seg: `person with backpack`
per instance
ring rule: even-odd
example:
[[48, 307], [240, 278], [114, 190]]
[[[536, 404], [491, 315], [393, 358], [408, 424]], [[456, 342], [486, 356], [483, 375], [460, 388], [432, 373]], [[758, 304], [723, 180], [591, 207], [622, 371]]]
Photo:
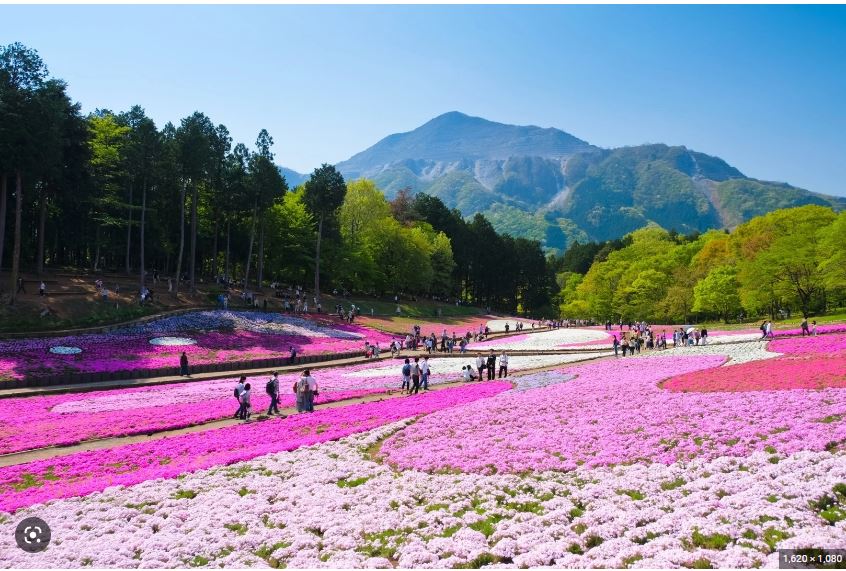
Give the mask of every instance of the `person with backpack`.
[[402, 392], [410, 391], [411, 387], [411, 367], [409, 358], [405, 358], [404, 363], [401, 369], [402, 381]]
[[267, 415], [275, 414], [279, 415], [278, 401], [279, 403], [279, 383], [276, 371], [273, 371], [271, 378], [266, 385], [266, 391], [271, 399]]
[[297, 410], [299, 413], [306, 412], [313, 412], [313, 403], [314, 395], [317, 390], [317, 386], [316, 382], [310, 375], [310, 370], [305, 369], [300, 378], [294, 385], [294, 391], [296, 394], [296, 400]]
[[249, 422], [249, 418], [251, 414], [251, 403], [250, 399], [251, 395], [251, 383], [246, 383], [243, 391], [240, 396], [241, 410], [241, 416], [240, 418], [246, 422]]
[[242, 408], [241, 399], [241, 395], [245, 389], [246, 376], [241, 376], [234, 390], [234, 396], [238, 402], [238, 408], [233, 418], [241, 418]]
[[418, 395], [420, 387], [420, 381], [421, 369], [419, 363], [419, 357], [415, 357], [414, 361], [411, 365], [411, 376], [412, 386], [409, 391], [409, 395], [413, 393]]

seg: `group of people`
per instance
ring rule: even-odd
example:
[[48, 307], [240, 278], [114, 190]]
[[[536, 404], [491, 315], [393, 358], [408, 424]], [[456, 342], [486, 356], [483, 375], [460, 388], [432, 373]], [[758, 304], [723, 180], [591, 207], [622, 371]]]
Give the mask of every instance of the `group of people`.
[[[300, 377], [292, 386], [292, 390], [296, 397], [297, 413], [314, 412], [314, 400], [319, 394], [317, 381], [310, 374], [310, 369], [305, 369]], [[238, 402], [238, 408], [233, 417], [248, 423], [252, 414], [251, 399], [251, 384], [246, 381], [246, 376], [241, 376], [234, 390], [234, 396]], [[271, 398], [266, 416], [281, 415], [278, 405], [280, 401], [280, 385], [277, 372], [273, 371], [265, 387], [265, 391]]]
[[[625, 333], [622, 329], [624, 324], [620, 324], [619, 339], [616, 333], [612, 333], [612, 344], [615, 356], [619, 356], [621, 351], [623, 356], [638, 354], [644, 349], [651, 349], [663, 350], [668, 348], [666, 331], [655, 331], [652, 326], [645, 322], [628, 323], [628, 329]], [[708, 332], [706, 328], [679, 328], [673, 330], [672, 339], [673, 347], [706, 345], [708, 341]], [[606, 330], [613, 330], [610, 322], [606, 322]]]
[[803, 337], [807, 334], [809, 336], [817, 336], [817, 324], [816, 320], [813, 320], [810, 329], [809, 327], [807, 318], [803, 316], [803, 319], [800, 325], [801, 329], [801, 333]]

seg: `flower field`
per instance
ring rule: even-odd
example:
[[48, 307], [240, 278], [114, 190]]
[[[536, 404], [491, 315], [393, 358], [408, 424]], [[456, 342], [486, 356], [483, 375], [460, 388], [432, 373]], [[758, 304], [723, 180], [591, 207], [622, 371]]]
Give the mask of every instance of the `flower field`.
[[[0, 455], [49, 446], [65, 446], [92, 439], [143, 434], [186, 427], [231, 417], [239, 406], [232, 393], [237, 378], [158, 385], [147, 387], [11, 399], [0, 399]], [[313, 370], [312, 375], [318, 382], [321, 391], [314, 404], [320, 404], [356, 398], [401, 387], [401, 360], [392, 360], [387, 364], [383, 362]], [[589, 358], [581, 355], [514, 356], [509, 364], [512, 371], [553, 366]], [[436, 385], [461, 379], [460, 367], [473, 361], [469, 356], [466, 362], [461, 359], [430, 359], [432, 373], [429, 384]], [[252, 406], [255, 413], [267, 411], [270, 399], [265, 392], [265, 384], [269, 377], [253, 377]], [[280, 407], [294, 407], [295, 401], [292, 386], [300, 376], [299, 372], [280, 375]]]
[[[792, 337], [644, 352], [636, 356], [588, 360], [596, 354], [512, 357], [510, 380], [447, 387], [424, 394], [323, 409], [316, 412], [0, 467], [0, 551], [11, 553], [1, 567], [319, 567], [645, 567], [778, 567], [777, 548], [827, 548], [841, 546], [846, 535], [846, 373], [846, 334]], [[23, 416], [104, 414], [131, 412], [153, 402], [163, 408], [211, 403], [199, 394], [223, 391], [222, 412], [235, 412], [228, 380], [124, 391], [67, 395]], [[327, 395], [397, 386], [399, 361], [314, 371]], [[11, 529], [28, 514], [44, 518], [53, 528], [54, 543], [44, 553], [28, 554], [14, 548]], [[453, 380], [465, 359], [434, 358], [432, 384]]]
[[178, 366], [181, 353], [185, 351], [191, 364], [204, 364], [229, 361], [242, 361], [287, 356], [291, 345], [301, 354], [339, 353], [364, 349], [365, 340], [387, 346], [391, 337], [383, 333], [362, 327], [325, 320], [307, 319], [271, 313], [220, 311], [198, 311], [179, 316], [165, 318], [142, 325], [122, 328], [108, 333], [0, 341], [0, 380], [78, 372], [93, 373]]

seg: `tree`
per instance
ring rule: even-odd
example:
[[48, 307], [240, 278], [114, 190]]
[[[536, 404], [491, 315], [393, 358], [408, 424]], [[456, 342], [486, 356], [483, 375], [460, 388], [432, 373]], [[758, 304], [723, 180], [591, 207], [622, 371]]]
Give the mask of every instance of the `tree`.
[[19, 43], [13, 43], [0, 49], [0, 132], [0, 145], [6, 157], [4, 167], [15, 175], [15, 223], [9, 304], [13, 304], [16, 298], [16, 285], [20, 269], [23, 198], [23, 175], [25, 170], [34, 166], [33, 160], [38, 150], [38, 142], [31, 128], [37, 117], [36, 93], [41, 89], [48, 74], [47, 68], [36, 52]]
[[[260, 216], [263, 222], [265, 211], [277, 200], [282, 198], [288, 189], [286, 181], [273, 162], [273, 155], [270, 150], [273, 140], [266, 130], [262, 129], [257, 138], [256, 145], [258, 152], [251, 155], [249, 163], [248, 192], [253, 196], [252, 220], [245, 274], [245, 289], [249, 284], [249, 273], [257, 226]], [[260, 246], [258, 286], [261, 287], [261, 283], [263, 267], [263, 247], [264, 225], [262, 221]]]
[[343, 203], [347, 190], [345, 182], [341, 174], [331, 165], [325, 163], [320, 167], [315, 169], [310, 178], [305, 184], [304, 188], [303, 201], [306, 207], [317, 223], [317, 237], [315, 249], [315, 264], [314, 285], [315, 297], [320, 301], [320, 254], [321, 242], [324, 231], [324, 225], [334, 224], [338, 210]]
[[739, 292], [740, 287], [737, 277], [737, 268], [733, 266], [720, 266], [711, 270], [706, 277], [697, 283], [694, 288], [694, 301], [692, 309], [695, 312], [716, 314], [727, 323], [731, 316], [737, 314], [741, 307]]
[[182, 170], [183, 184], [191, 188], [191, 240], [189, 264], [189, 279], [191, 292], [195, 292], [196, 276], [196, 270], [199, 194], [199, 188], [207, 173], [212, 155], [212, 142], [215, 132], [215, 127], [207, 116], [195, 111], [192, 115], [183, 119], [176, 134], [179, 150], [179, 158]]

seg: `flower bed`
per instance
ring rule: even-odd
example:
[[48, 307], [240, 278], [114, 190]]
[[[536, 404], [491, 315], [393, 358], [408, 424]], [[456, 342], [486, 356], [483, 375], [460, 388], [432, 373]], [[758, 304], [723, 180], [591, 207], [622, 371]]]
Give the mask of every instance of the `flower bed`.
[[[203, 311], [163, 319], [142, 325], [123, 328], [106, 334], [93, 334], [54, 338], [36, 338], [20, 340], [0, 341], [0, 380], [57, 375], [67, 373], [104, 373], [179, 366], [179, 356], [184, 351], [193, 365], [285, 357], [292, 345], [301, 354], [340, 353], [364, 349], [365, 340], [387, 346], [391, 339], [388, 335], [358, 326], [339, 323], [325, 319], [305, 319], [277, 314], [253, 312]], [[73, 354], [57, 354], [50, 350], [56, 347], [73, 347], [81, 350]]]
[[717, 367], [725, 357], [702, 355], [603, 360], [564, 370], [561, 374], [576, 374], [577, 379], [540, 390], [506, 394], [444, 413], [437, 413], [420, 420], [413, 431], [405, 431], [388, 440], [382, 450], [387, 460], [402, 469], [481, 471], [568, 470], [580, 465], [597, 466], [639, 461], [668, 463], [695, 458], [711, 459], [723, 456], [743, 456], [765, 449], [789, 454], [801, 450], [823, 450], [828, 444], [846, 439], [846, 391], [836, 389], [723, 393], [677, 393], [658, 388], [659, 381], [680, 373], [691, 373]]
[[[185, 427], [231, 417], [238, 407], [232, 391], [238, 379], [227, 379], [118, 389], [72, 394], [0, 399], [0, 455], [49, 446], [65, 446], [91, 439], [141, 434]], [[401, 387], [401, 359], [386, 364], [381, 362], [313, 370], [311, 375], [317, 380], [321, 390], [315, 404], [320, 404], [359, 397]], [[584, 359], [582, 355], [512, 356], [510, 371], [516, 371], [559, 365]], [[432, 358], [430, 362], [433, 373], [429, 385], [436, 385], [461, 379], [461, 365], [474, 364], [473, 360]], [[252, 385], [252, 405], [255, 412], [265, 412], [270, 402], [264, 386], [270, 376], [248, 378]], [[292, 387], [301, 373], [279, 375], [281, 401], [279, 407], [291, 407], [295, 405]]]
[[137, 568], [181, 568], [193, 566], [235, 568], [448, 568], [500, 563], [523, 568], [545, 566], [580, 568], [778, 567], [776, 548], [829, 547], [843, 544], [843, 527], [830, 525], [816, 508], [821, 497], [833, 498], [835, 508], [846, 505], [846, 498], [837, 492], [846, 480], [846, 462], [842, 453], [802, 452], [772, 462], [769, 454], [667, 465], [637, 465], [520, 475], [429, 474], [407, 469], [400, 477], [387, 466], [373, 461], [369, 452], [382, 439], [407, 425], [399, 422], [369, 432], [291, 452], [267, 455], [244, 463], [195, 472], [180, 479], [153, 480], [127, 488], [116, 487], [82, 498], [59, 500], [19, 511], [15, 517], [0, 518], [0, 535], [10, 539], [20, 518], [34, 514], [49, 522], [55, 540], [45, 552], [30, 554], [9, 546], [0, 566], [53, 568], [108, 567]]
[[776, 358], [767, 362], [750, 362], [734, 367], [726, 367], [677, 376], [665, 382], [662, 386], [667, 390], [681, 392], [725, 392], [803, 389], [846, 388], [846, 335], [836, 334], [823, 336], [779, 339], [768, 343], [768, 351]]
[[610, 346], [610, 336], [605, 332], [600, 330], [577, 328], [562, 328], [554, 330], [532, 333], [528, 333], [475, 343], [470, 343], [469, 351], [486, 351], [490, 349], [499, 350], [550, 350], [559, 349], [563, 347], [597, 343]]
[[318, 410], [314, 413], [233, 426], [205, 432], [186, 434], [170, 438], [75, 454], [0, 468], [0, 511], [10, 511], [52, 499], [84, 495], [116, 485], [128, 485], [159, 478], [171, 478], [187, 472], [251, 459], [264, 454], [294, 449], [368, 430], [388, 423], [489, 397], [512, 387], [507, 382], [491, 382], [473, 386], [450, 388], [431, 393], [335, 408]]

